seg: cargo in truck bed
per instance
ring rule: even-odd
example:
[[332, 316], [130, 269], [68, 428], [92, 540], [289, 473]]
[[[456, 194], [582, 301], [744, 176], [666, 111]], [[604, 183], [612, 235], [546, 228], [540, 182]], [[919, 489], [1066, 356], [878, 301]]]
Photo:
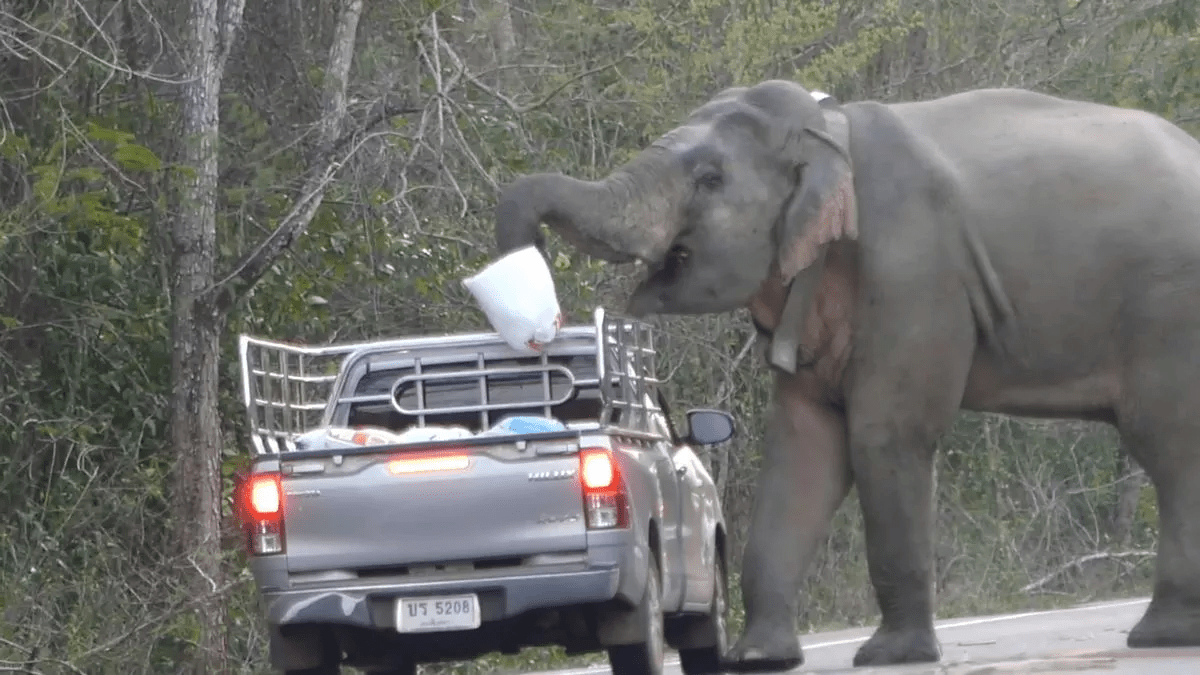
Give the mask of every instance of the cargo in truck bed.
[[336, 673], [349, 666], [375, 673], [413, 673], [420, 662], [470, 659], [486, 653], [554, 643], [574, 652], [606, 650], [615, 674], [661, 673], [665, 646], [678, 649], [685, 673], [718, 672], [725, 644], [726, 582], [725, 522], [717, 490], [696, 451], [729, 440], [735, 428], [726, 412], [689, 410], [687, 434], [676, 431], [656, 373], [655, 333], [648, 324], [597, 310], [592, 325], [568, 326], [538, 355], [515, 352], [494, 333], [420, 337], [323, 347], [303, 347], [243, 336], [240, 345], [243, 396], [252, 451], [251, 471], [239, 481], [234, 495], [253, 571], [268, 621], [272, 664], [287, 673]]

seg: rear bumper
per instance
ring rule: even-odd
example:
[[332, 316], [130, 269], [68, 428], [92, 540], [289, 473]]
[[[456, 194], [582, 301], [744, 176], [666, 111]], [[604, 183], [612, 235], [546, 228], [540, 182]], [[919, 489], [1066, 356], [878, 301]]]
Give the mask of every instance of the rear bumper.
[[645, 587], [649, 552], [643, 538], [628, 530], [589, 533], [589, 547], [584, 559], [573, 563], [539, 565], [484, 573], [478, 572], [459, 575], [410, 576], [357, 579], [298, 585], [288, 573], [286, 557], [252, 558], [251, 565], [265, 605], [267, 621], [272, 625], [305, 624], [334, 624], [372, 629], [394, 629], [397, 598], [474, 593], [478, 595], [482, 621], [486, 623], [516, 617], [530, 610], [567, 607], [616, 600], [633, 605], [640, 599]]
[[319, 588], [263, 592], [268, 622], [274, 625], [301, 624], [336, 624], [389, 630], [395, 627], [394, 609], [397, 598], [466, 593], [477, 593], [480, 603], [481, 619], [485, 622], [511, 618], [529, 610], [605, 601], [618, 596], [621, 574], [617, 565], [567, 571], [540, 570], [535, 573], [439, 580], [371, 583]]

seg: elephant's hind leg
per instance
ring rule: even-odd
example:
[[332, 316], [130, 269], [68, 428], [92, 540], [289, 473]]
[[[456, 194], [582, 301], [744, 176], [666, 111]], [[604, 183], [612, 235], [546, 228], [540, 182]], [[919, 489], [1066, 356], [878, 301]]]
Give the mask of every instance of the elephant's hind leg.
[[1142, 418], [1136, 426], [1122, 423], [1123, 442], [1146, 471], [1156, 490], [1159, 519], [1159, 539], [1157, 547], [1156, 576], [1151, 602], [1142, 618], [1128, 634], [1127, 643], [1130, 648], [1200, 646], [1200, 444], [1200, 422], [1195, 418], [1200, 407], [1200, 384], [1188, 383], [1188, 387], [1196, 390], [1173, 401], [1140, 399], [1137, 406], [1151, 419]]
[[748, 539], [743, 558], [742, 586], [746, 615], [745, 632], [726, 656], [726, 669], [739, 672], [788, 670], [803, 662], [796, 630], [797, 603], [800, 583], [813, 555], [827, 535], [832, 516], [848, 492], [850, 482], [844, 417], [841, 412], [818, 402], [818, 387], [811, 371], [803, 371], [794, 376], [778, 375], [774, 408], [769, 424], [762, 464], [759, 471]]

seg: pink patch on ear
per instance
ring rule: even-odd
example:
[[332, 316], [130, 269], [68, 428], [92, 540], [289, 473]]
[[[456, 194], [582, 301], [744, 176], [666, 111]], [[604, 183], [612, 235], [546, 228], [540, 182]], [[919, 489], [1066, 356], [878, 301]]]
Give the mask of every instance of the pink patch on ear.
[[782, 261], [781, 272], [784, 278], [789, 281], [800, 271], [808, 267], [815, 261], [821, 246], [839, 239], [857, 239], [857, 212], [852, 173], [845, 172], [832, 195], [825, 201], [813, 222], [805, 228], [804, 234], [797, 238]]

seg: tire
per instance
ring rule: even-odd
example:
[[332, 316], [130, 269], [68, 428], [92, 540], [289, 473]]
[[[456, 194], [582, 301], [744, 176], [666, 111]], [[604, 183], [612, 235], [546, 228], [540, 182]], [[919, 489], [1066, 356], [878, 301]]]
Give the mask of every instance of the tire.
[[367, 675], [416, 675], [417, 669], [415, 662], [408, 661], [401, 665], [394, 666], [387, 669], [376, 669], [367, 671]]
[[341, 671], [340, 666], [335, 664], [333, 665], [326, 664], [317, 667], [295, 670], [285, 670], [283, 675], [340, 675]]
[[681, 669], [685, 675], [709, 675], [723, 672], [723, 659], [727, 646], [727, 621], [728, 607], [727, 594], [728, 580], [723, 560], [718, 555], [714, 567], [714, 590], [708, 620], [710, 630], [714, 631], [718, 641], [712, 646], [679, 650]]
[[665, 649], [664, 627], [659, 572], [657, 560], [651, 555], [648, 571], [646, 590], [639, 606], [639, 614], [643, 614], [648, 618], [643, 641], [638, 643], [612, 646], [607, 649], [612, 675], [662, 675]]
[[322, 655], [320, 665], [308, 668], [298, 669], [284, 669], [284, 675], [340, 675], [342, 654], [337, 642], [331, 634], [323, 632], [316, 637], [319, 642]]

